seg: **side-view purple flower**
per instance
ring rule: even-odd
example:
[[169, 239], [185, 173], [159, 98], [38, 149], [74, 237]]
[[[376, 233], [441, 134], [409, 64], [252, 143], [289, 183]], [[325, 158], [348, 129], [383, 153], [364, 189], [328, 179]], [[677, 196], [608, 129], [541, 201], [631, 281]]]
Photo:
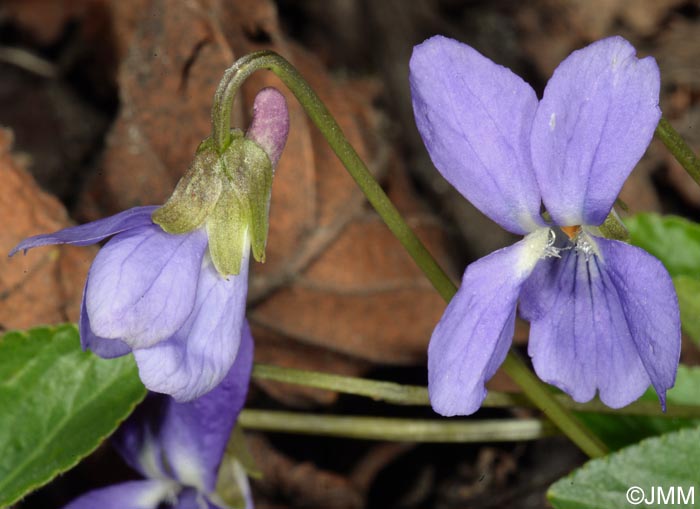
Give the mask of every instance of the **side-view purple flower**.
[[[212, 509], [229, 507], [216, 492], [218, 474], [226, 446], [239, 413], [245, 402], [253, 361], [253, 343], [247, 323], [244, 323], [239, 353], [235, 362], [221, 383], [207, 394], [191, 402], [179, 403], [165, 395], [151, 394], [123, 425], [112, 440], [116, 449], [128, 464], [143, 476], [144, 480], [126, 482], [94, 490], [69, 503], [64, 509], [156, 509], [163, 504], [179, 509], [207, 508]], [[253, 508], [247, 478], [242, 471], [236, 480], [245, 502], [245, 509]]]
[[[221, 155], [203, 142], [192, 166], [164, 207], [137, 207], [94, 222], [26, 239], [11, 251], [10, 256], [19, 251], [52, 244], [88, 245], [112, 237], [99, 252], [90, 269], [85, 286], [79, 326], [82, 345], [102, 357], [111, 358], [133, 352], [143, 383], [149, 390], [172, 395], [177, 401], [189, 401], [212, 390], [227, 374], [237, 355], [244, 319], [248, 280], [248, 267], [252, 241], [254, 251], [263, 257], [272, 172], [279, 159], [286, 140], [289, 122], [285, 99], [276, 89], [261, 90], [255, 100], [253, 121], [245, 139], [239, 134], [228, 151]], [[263, 180], [263, 184], [252, 190], [245, 185]], [[179, 231], [168, 233], [163, 225], [174, 226]]]
[[496, 64], [463, 43], [437, 36], [416, 47], [410, 62], [410, 83], [417, 126], [435, 166], [452, 185], [482, 212], [510, 232], [526, 236], [521, 241], [472, 263], [465, 272], [462, 284], [433, 333], [429, 347], [429, 389], [432, 407], [442, 415], [469, 414], [478, 409], [486, 394], [485, 383], [503, 362], [511, 343], [518, 300], [521, 315], [530, 322], [529, 352], [538, 376], [584, 403], [598, 392], [603, 403], [619, 408], [637, 399], [652, 383], [664, 407], [666, 390], [673, 386], [680, 353], [680, 320], [677, 300], [671, 279], [661, 263], [646, 252], [620, 241], [604, 238], [599, 228], [608, 216], [624, 182], [649, 145], [661, 113], [658, 106], [660, 79], [657, 65], [652, 58], [636, 59], [634, 47], [620, 37], [607, 38], [574, 52], [557, 67], [539, 102], [533, 89], [511, 71]]

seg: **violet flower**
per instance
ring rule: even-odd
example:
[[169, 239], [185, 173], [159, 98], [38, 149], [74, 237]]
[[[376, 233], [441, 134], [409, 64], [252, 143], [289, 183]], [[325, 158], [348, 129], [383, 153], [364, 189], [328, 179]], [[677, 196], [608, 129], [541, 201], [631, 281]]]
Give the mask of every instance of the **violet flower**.
[[[601, 400], [610, 407], [621, 407], [637, 399], [651, 383], [665, 406], [665, 391], [673, 385], [680, 354], [680, 322], [677, 300], [670, 277], [660, 262], [643, 250], [602, 236], [600, 226], [604, 223], [625, 180], [646, 149], [661, 115], [658, 105], [660, 76], [653, 58], [636, 59], [634, 47], [618, 36], [602, 40], [573, 53], [558, 66], [539, 101], [531, 87], [509, 70], [489, 60], [467, 45], [442, 37], [433, 37], [415, 48], [410, 64], [410, 80], [416, 123], [434, 164], [451, 184], [477, 208], [508, 231], [526, 236], [523, 240], [472, 263], [465, 271], [461, 287], [433, 332], [429, 347], [429, 391], [433, 408], [443, 415], [475, 413], [486, 395], [484, 384], [502, 364], [511, 343], [517, 302], [522, 316], [531, 322], [529, 350], [538, 377], [566, 391], [575, 401], [586, 402], [598, 391]], [[543, 204], [552, 222], [544, 220], [540, 210]]]
[[284, 98], [277, 90], [269, 88], [261, 91], [255, 99], [253, 120], [245, 138], [240, 132], [232, 132], [233, 141], [223, 154], [219, 154], [207, 139], [202, 143], [189, 170], [180, 181], [173, 195], [163, 207], [137, 207], [97, 221], [26, 239], [10, 252], [10, 257], [18, 251], [51, 244], [90, 245], [112, 237], [96, 256], [86, 280], [79, 326], [82, 346], [107, 359], [133, 352], [142, 382], [149, 390], [172, 395], [178, 401], [192, 400], [211, 390], [224, 378], [236, 358], [245, 311], [250, 247], [258, 260], [264, 258], [272, 173], [284, 146], [288, 130], [288, 115]]
[[[253, 343], [247, 323], [243, 330], [239, 354], [227, 375], [215, 389], [198, 399], [187, 403], [178, 403], [168, 396], [151, 394], [123, 425], [114, 437], [113, 443], [120, 454], [129, 465], [146, 479], [130, 481], [94, 490], [83, 495], [68, 504], [64, 509], [156, 509], [163, 504], [179, 509], [228, 508], [216, 492], [218, 473], [229, 437], [246, 398], [253, 361]], [[237, 480], [247, 508], [253, 508], [247, 478], [242, 471]]]

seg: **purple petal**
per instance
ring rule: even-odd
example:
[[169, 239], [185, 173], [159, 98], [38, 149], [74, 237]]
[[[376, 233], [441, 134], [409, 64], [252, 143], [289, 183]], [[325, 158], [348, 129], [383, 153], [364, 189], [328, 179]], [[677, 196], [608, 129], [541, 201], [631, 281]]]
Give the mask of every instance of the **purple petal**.
[[[131, 349], [128, 345], [117, 339], [103, 338], [95, 335], [90, 326], [85, 303], [85, 291], [84, 289], [79, 322], [79, 332], [81, 343], [83, 350], [90, 350], [100, 357], [109, 359], [119, 357], [130, 353]], [[85, 287], [86, 288], [89, 281], [89, 277]]]
[[[181, 493], [176, 504], [171, 509], [221, 509], [221, 508], [210, 501], [207, 497], [193, 489], [184, 489]], [[225, 505], [220, 506], [223, 508]]]
[[149, 226], [130, 230], [112, 238], [98, 254], [89, 272], [89, 283], [86, 290], [86, 307], [90, 325], [94, 334], [103, 338], [117, 338], [134, 348], [147, 347], [173, 335], [183, 324], [192, 311], [202, 260], [206, 246], [206, 235], [202, 229], [188, 234], [174, 235], [166, 233], [157, 226]]
[[509, 231], [522, 234], [529, 232], [542, 223], [540, 216], [540, 194], [530, 159], [529, 133], [538, 103], [535, 93], [529, 85], [509, 70], [494, 63], [466, 45], [444, 37], [436, 36], [415, 47], [410, 63], [410, 84], [416, 124], [433, 162], [442, 175], [464, 196], [481, 211]]
[[557, 225], [600, 225], [609, 212], [625, 180], [648, 146], [660, 117], [660, 110], [658, 106], [660, 80], [658, 68], [653, 58], [636, 59], [634, 47], [620, 37], [610, 37], [573, 53], [559, 65], [546, 88], [532, 127], [532, 157], [544, 204]]
[[289, 116], [285, 98], [276, 88], [268, 87], [259, 91], [255, 98], [253, 108], [253, 119], [245, 136], [260, 145], [269, 157], [273, 168], [277, 165], [285, 144], [289, 130]]
[[216, 386], [229, 371], [238, 351], [244, 319], [247, 289], [248, 258], [244, 258], [239, 276], [220, 277], [207, 255], [203, 265], [196, 293], [196, 301], [191, 314], [183, 326], [172, 337], [149, 348], [133, 350], [139, 369], [141, 379], [149, 390], [169, 394], [179, 401], [189, 401], [204, 394]]
[[[244, 404], [248, 388], [253, 360], [253, 343], [249, 328], [246, 322], [242, 337], [242, 341], [235, 362], [222, 382], [207, 394], [191, 402], [179, 403], [166, 395], [151, 393], [143, 404], [138, 407], [116, 434], [113, 441], [119, 452], [132, 467], [147, 477], [156, 478], [168, 477], [177, 479], [181, 484], [209, 493], [214, 491], [218, 469], [229, 437], [239, 413]], [[168, 465], [166, 472], [163, 461]]]
[[437, 412], [446, 416], [471, 414], [477, 410], [486, 395], [485, 383], [496, 371], [504, 359], [512, 340], [516, 305], [521, 287], [544, 252], [548, 237], [548, 229], [542, 228], [512, 246], [497, 251], [471, 264], [465, 272], [461, 287], [450, 303], [432, 335], [428, 350], [429, 390], [432, 407]]
[[595, 238], [594, 242], [602, 256], [592, 255], [587, 260], [585, 255], [572, 250], [563, 253], [561, 260], [549, 260], [540, 265], [522, 290], [521, 311], [531, 322], [529, 349], [538, 376], [568, 393], [576, 402], [590, 401], [598, 388], [602, 402], [611, 407], [619, 408], [637, 399], [650, 384], [650, 374], [658, 380], [658, 390], [663, 402], [665, 390], [672, 385], [679, 354], [680, 332], [677, 304], [670, 279], [659, 262], [641, 250], [618, 242]]
[[235, 362], [222, 382], [208, 393], [188, 403], [178, 403], [171, 399], [166, 412], [160, 434], [160, 439], [168, 461], [176, 478], [183, 484], [195, 487], [206, 493], [212, 493], [215, 489], [219, 466], [231, 433], [240, 411], [245, 403], [253, 362], [253, 342], [248, 325], [245, 323], [240, 346]]
[[146, 398], [120, 427], [112, 438], [111, 442], [127, 464], [146, 478], [155, 479], [167, 479], [172, 477], [169, 467], [164, 464], [165, 456], [160, 438], [160, 432], [165, 413], [171, 399], [163, 395], [153, 393], [149, 393]]
[[601, 392], [601, 399], [610, 406], [619, 407], [639, 397], [649, 385], [649, 380], [642, 365], [631, 337], [625, 325], [625, 318], [619, 302], [597, 257], [592, 256], [587, 263], [585, 257], [570, 250], [563, 253], [561, 260], [548, 261], [537, 269], [523, 290], [521, 301], [521, 313], [531, 320], [529, 343], [529, 350], [535, 370], [541, 379], [567, 392], [575, 401], [584, 402], [593, 398], [598, 387]]
[[157, 480], [150, 480], [146, 481], [133, 481], [115, 485], [89, 492], [68, 504], [64, 509], [157, 509], [162, 502], [174, 501], [178, 486], [172, 482]]
[[41, 246], [56, 244], [69, 244], [83, 246], [96, 243], [108, 237], [127, 230], [153, 224], [151, 220], [151, 215], [158, 206], [143, 206], [129, 209], [115, 215], [85, 224], [60, 230], [49, 234], [43, 234], [27, 238], [10, 251], [9, 256], [13, 256], [17, 252], [21, 250], [25, 252], [29, 249]]
[[605, 263], [606, 270], [620, 300], [621, 306], [638, 353], [664, 408], [666, 391], [673, 386], [680, 357], [681, 337], [680, 317], [677, 297], [671, 278], [661, 262], [640, 248], [613, 240], [597, 239], [598, 244]]

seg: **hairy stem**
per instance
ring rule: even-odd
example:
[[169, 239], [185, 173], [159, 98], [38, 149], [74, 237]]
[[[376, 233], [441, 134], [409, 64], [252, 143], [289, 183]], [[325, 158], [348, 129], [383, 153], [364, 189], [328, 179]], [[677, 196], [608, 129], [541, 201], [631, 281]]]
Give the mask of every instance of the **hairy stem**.
[[666, 119], [661, 118], [655, 132], [656, 136], [660, 139], [671, 153], [698, 185], [700, 185], [700, 160], [693, 152], [677, 132]]

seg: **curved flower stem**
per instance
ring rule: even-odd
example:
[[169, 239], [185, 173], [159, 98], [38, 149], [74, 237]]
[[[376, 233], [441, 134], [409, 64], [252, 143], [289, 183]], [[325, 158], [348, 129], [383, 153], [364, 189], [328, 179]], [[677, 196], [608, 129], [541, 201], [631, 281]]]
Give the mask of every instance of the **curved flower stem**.
[[267, 69], [275, 73], [294, 94], [311, 119], [325, 137], [331, 147], [388, 227], [401, 242], [444, 299], [449, 300], [456, 291], [455, 286], [409, 227], [371, 174], [354, 149], [348, 142], [339, 126], [316, 94], [294, 67], [282, 57], [272, 51], [259, 51], [243, 57], [227, 70], [216, 92], [212, 112], [213, 139], [221, 151], [229, 144], [230, 118], [234, 97], [241, 84], [256, 70]]
[[660, 139], [671, 153], [698, 185], [700, 185], [700, 160], [693, 152], [678, 133], [665, 118], [661, 118], [655, 132], [656, 136]]
[[456, 443], [479, 442], [503, 442], [533, 440], [557, 434], [556, 428], [548, 421], [533, 419], [466, 420], [456, 421], [392, 418], [357, 416], [338, 416], [292, 412], [245, 409], [239, 415], [238, 422], [243, 428], [274, 432], [320, 435], [359, 439], [410, 442], [451, 442]]
[[[400, 384], [392, 382], [368, 379], [262, 364], [255, 364], [252, 375], [254, 378], [304, 386], [358, 396], [367, 397], [375, 400], [397, 405], [406, 405], [425, 406], [430, 405], [427, 388], [422, 386]], [[692, 405], [670, 404], [666, 412], [662, 412], [657, 401], [637, 401], [621, 409], [613, 409], [596, 400], [586, 403], [577, 403], [565, 394], [554, 394], [553, 397], [564, 407], [578, 412], [599, 413], [617, 415], [651, 416], [665, 418], [700, 418], [700, 406]], [[522, 394], [489, 391], [482, 405], [484, 407], [496, 408], [519, 407], [534, 407], [533, 403]]]
[[[212, 137], [219, 150], [223, 151], [230, 141], [230, 116], [235, 95], [243, 82], [254, 72], [261, 69], [271, 70], [290, 89], [387, 226], [398, 239], [443, 298], [448, 302], [457, 291], [456, 287], [401, 216], [369, 171], [354, 149], [348, 142], [339, 126], [313, 90], [293, 66], [281, 56], [271, 51], [259, 51], [243, 57], [227, 70], [216, 92], [212, 112]], [[607, 450], [603, 443], [568, 410], [561, 406], [549, 391], [529, 369], [524, 362], [511, 351], [504, 364], [505, 370], [520, 386], [525, 394], [580, 448], [591, 457], [598, 457], [606, 454]]]

